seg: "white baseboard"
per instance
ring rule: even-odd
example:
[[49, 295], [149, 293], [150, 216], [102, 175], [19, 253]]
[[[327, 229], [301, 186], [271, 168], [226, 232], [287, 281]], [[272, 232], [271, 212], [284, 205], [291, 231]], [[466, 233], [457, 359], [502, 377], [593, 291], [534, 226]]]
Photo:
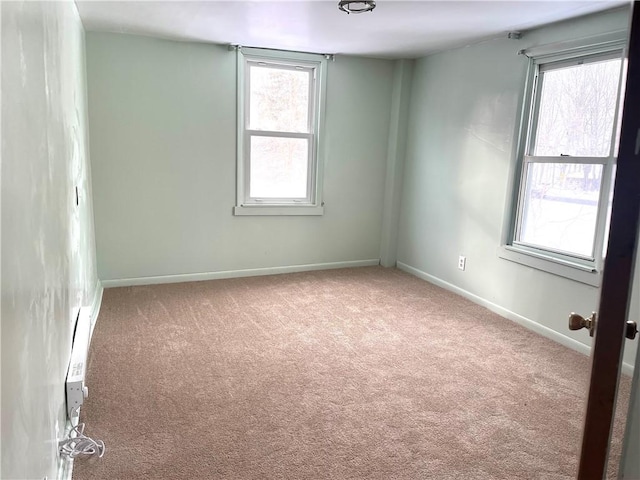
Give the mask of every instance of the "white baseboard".
[[102, 280], [102, 286], [106, 288], [128, 286], [175, 283], [210, 280], [257, 276], [261, 276], [319, 270], [371, 266], [379, 265], [379, 259], [372, 259], [368, 260], [348, 261], [325, 263], [297, 265], [277, 267], [222, 271], [187, 274], [170, 275], [143, 277], [118, 279]]
[[90, 338], [92, 338], [93, 333], [97, 320], [101, 306], [103, 296], [104, 288], [101, 282], [98, 279], [95, 291], [93, 300], [90, 308], [91, 328]]
[[[424, 272], [416, 268], [398, 261], [396, 266], [401, 270], [455, 293], [470, 300], [475, 303], [480, 305], [499, 315], [517, 323], [532, 331], [583, 354], [590, 355], [591, 347], [541, 324], [514, 312], [439, 278]], [[622, 373], [631, 377], [634, 369], [633, 365], [623, 362], [622, 367]]]
[[[72, 480], [73, 464], [73, 459], [60, 456], [59, 461], [57, 476], [57, 480]], [[67, 438], [72, 427], [71, 423], [68, 419], [65, 426], [65, 432], [63, 438]]]

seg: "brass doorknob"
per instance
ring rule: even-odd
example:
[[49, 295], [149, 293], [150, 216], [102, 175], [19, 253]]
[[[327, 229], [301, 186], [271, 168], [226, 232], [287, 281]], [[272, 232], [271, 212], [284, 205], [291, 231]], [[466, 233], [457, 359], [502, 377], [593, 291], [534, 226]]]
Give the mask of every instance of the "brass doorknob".
[[597, 316], [596, 312], [592, 312], [592, 316], [585, 318], [580, 315], [576, 313], [572, 312], [569, 317], [569, 330], [579, 330], [583, 328], [588, 328], [590, 336], [594, 336], [596, 326], [597, 322]]

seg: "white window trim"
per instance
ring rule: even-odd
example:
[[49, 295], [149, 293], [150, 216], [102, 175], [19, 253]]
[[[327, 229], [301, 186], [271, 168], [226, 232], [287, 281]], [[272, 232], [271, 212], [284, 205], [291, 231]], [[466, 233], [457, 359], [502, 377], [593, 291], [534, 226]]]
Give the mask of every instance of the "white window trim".
[[[584, 163], [597, 163], [603, 165], [603, 172], [597, 224], [594, 245], [594, 256], [592, 260], [556, 253], [544, 249], [516, 243], [516, 230], [520, 222], [519, 216], [526, 161], [545, 161], [545, 157], [537, 157], [527, 156], [530, 139], [530, 131], [536, 120], [534, 116], [538, 109], [534, 107], [538, 66], [555, 62], [566, 61], [591, 55], [600, 55], [620, 51], [624, 60], [628, 31], [617, 31], [601, 35], [524, 50], [519, 53], [529, 57], [528, 70], [525, 84], [515, 157], [514, 180], [512, 186], [511, 207], [509, 211], [509, 220], [505, 225], [502, 244], [497, 253], [498, 257], [504, 259], [595, 287], [600, 287], [603, 263], [602, 253], [604, 249], [607, 211], [606, 204], [612, 187], [612, 177], [616, 158], [612, 155], [595, 159], [586, 157], [570, 157], [571, 162]], [[614, 120], [611, 149], [613, 153], [619, 117], [620, 98], [618, 98]], [[624, 82], [624, 76], [621, 71], [620, 82]]]
[[500, 247], [497, 254], [499, 258], [523, 265], [558, 276], [566, 278], [595, 287], [599, 287], [600, 285], [602, 274], [593, 268], [577, 263], [572, 263], [566, 260], [549, 256], [542, 251], [537, 251], [524, 247], [505, 244]]
[[[324, 206], [322, 195], [324, 164], [324, 143], [323, 139], [326, 96], [327, 60], [325, 55], [254, 48], [238, 47], [237, 52], [237, 169], [236, 204], [232, 213], [237, 216], [252, 216], [256, 215], [277, 216], [324, 215]], [[315, 121], [310, 133], [278, 132], [250, 130], [247, 125], [248, 117], [246, 98], [248, 94], [245, 78], [246, 64], [253, 62], [270, 62], [281, 65], [301, 66], [315, 71], [314, 85], [309, 86], [313, 90], [312, 115]], [[248, 199], [249, 183], [248, 167], [250, 142], [251, 136], [270, 136], [286, 138], [309, 138], [309, 154], [308, 197], [296, 199]]]

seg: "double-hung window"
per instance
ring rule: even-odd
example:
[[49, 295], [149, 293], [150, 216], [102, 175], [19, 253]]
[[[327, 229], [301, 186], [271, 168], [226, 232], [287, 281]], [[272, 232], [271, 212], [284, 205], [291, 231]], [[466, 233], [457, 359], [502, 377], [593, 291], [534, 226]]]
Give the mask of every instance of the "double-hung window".
[[607, 51], [581, 51], [580, 55], [545, 56], [531, 59], [533, 72], [529, 94], [525, 102], [529, 115], [523, 130], [517, 200], [508, 250], [529, 261], [534, 258], [532, 266], [551, 265], [550, 271], [596, 285], [606, 246], [606, 233], [617, 146], [618, 112], [622, 66], [622, 49], [619, 45]]
[[320, 136], [322, 124], [326, 68], [326, 59], [320, 55], [242, 48], [238, 50], [238, 166], [237, 203], [234, 211], [236, 215], [322, 215], [321, 184], [322, 166], [320, 160]]

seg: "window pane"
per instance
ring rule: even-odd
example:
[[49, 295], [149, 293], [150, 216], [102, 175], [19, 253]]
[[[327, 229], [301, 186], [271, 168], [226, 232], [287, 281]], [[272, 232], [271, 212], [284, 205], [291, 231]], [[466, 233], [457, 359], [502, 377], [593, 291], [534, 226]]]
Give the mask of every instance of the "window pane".
[[621, 63], [619, 58], [542, 72], [542, 88], [536, 133], [534, 156], [558, 156], [562, 155], [604, 157], [609, 156], [618, 88]]
[[250, 198], [307, 198], [308, 158], [309, 153], [308, 139], [251, 136], [250, 177]]
[[528, 163], [526, 188], [522, 213], [521, 229], [519, 239], [522, 243], [588, 257], [593, 256], [594, 240], [603, 165], [546, 163]]
[[283, 69], [254, 65], [250, 65], [249, 129], [288, 132], [300, 132], [309, 133], [309, 89], [310, 75], [309, 71]]

